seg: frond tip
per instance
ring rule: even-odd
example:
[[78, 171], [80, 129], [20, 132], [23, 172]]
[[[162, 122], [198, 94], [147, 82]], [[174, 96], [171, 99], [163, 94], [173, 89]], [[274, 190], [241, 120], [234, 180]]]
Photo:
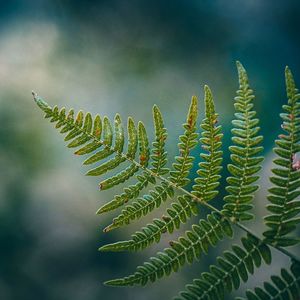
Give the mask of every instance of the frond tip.
[[199, 168], [197, 172], [198, 177], [194, 180], [195, 184], [193, 185], [192, 194], [194, 195], [203, 201], [207, 202], [215, 198], [218, 193], [217, 188], [220, 183], [220, 173], [222, 169], [222, 157], [223, 153], [221, 150], [223, 133], [221, 125], [217, 125], [218, 121], [218, 115], [215, 111], [215, 108], [212, 93], [208, 86], [204, 86], [205, 95], [204, 99], [205, 105], [205, 117], [202, 121], [200, 126], [202, 130], [200, 141], [202, 148], [206, 153], [200, 153], [200, 157], [204, 160], [199, 163]]
[[277, 147], [274, 148], [274, 151], [278, 157], [274, 161], [276, 168], [272, 169], [274, 175], [270, 179], [274, 186], [269, 190], [270, 194], [268, 197], [270, 203], [267, 208], [271, 214], [265, 217], [265, 222], [269, 229], [263, 233], [269, 242], [282, 247], [292, 246], [299, 243], [300, 239], [290, 235], [295, 229], [300, 220], [297, 216], [300, 211], [300, 201], [296, 199], [300, 194], [300, 180], [299, 155], [300, 148], [299, 144], [300, 138], [300, 95], [294, 81], [291, 71], [287, 67], [285, 71], [286, 83], [286, 87], [288, 102], [283, 108], [284, 112], [280, 115], [283, 121], [281, 126], [285, 133], [280, 135], [278, 140], [275, 141]]
[[252, 208], [253, 193], [258, 189], [258, 185], [253, 184], [260, 178], [256, 174], [261, 168], [261, 164], [263, 157], [257, 155], [264, 149], [260, 145], [263, 138], [258, 133], [260, 129], [259, 124], [259, 120], [255, 118], [256, 113], [253, 109], [253, 101], [254, 97], [253, 92], [250, 88], [246, 71], [241, 63], [237, 62], [237, 66], [239, 79], [239, 89], [235, 98], [235, 102], [234, 106], [236, 111], [235, 116], [236, 119], [232, 121], [234, 127], [231, 131], [233, 135], [232, 140], [234, 145], [230, 146], [231, 158], [232, 164], [228, 164], [228, 169], [232, 176], [227, 178], [228, 185], [226, 188], [228, 194], [224, 199], [225, 203], [223, 212], [226, 216], [230, 217], [235, 221], [251, 220], [254, 216], [249, 212]]

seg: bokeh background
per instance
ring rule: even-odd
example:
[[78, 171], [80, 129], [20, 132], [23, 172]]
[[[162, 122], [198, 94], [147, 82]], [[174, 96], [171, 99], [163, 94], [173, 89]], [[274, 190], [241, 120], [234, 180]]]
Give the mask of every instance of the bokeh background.
[[[101, 285], [104, 280], [126, 275], [134, 271], [136, 265], [166, 246], [170, 237], [163, 239], [161, 243], [141, 253], [98, 253], [97, 248], [105, 243], [127, 238], [146, 222], [139, 222], [106, 235], [101, 232], [114, 215], [98, 216], [94, 212], [122, 188], [100, 193], [97, 189], [99, 179], [84, 177], [85, 170], [81, 165], [81, 159], [73, 156], [71, 151], [66, 148], [62, 138], [43, 117], [32, 101], [31, 90], [35, 90], [51, 104], [113, 116], [115, 112], [120, 112], [125, 120], [129, 114], [145, 122], [149, 132], [152, 131], [151, 107], [154, 103], [158, 104], [164, 114], [169, 133], [167, 149], [171, 157], [176, 154], [177, 140], [192, 94], [203, 98], [203, 85], [208, 84], [212, 89], [225, 133], [224, 150], [230, 143], [230, 123], [233, 112], [233, 99], [237, 85], [235, 60], [240, 60], [246, 68], [257, 97], [255, 105], [261, 122], [266, 157], [260, 183], [261, 188], [256, 197], [256, 221], [248, 225], [261, 233], [268, 183], [267, 177], [271, 166], [273, 141], [280, 131], [279, 111], [285, 100], [284, 79], [284, 68], [287, 63], [294, 72], [296, 80], [300, 85], [299, 1], [220, 0], [212, 1], [107, 0], [101, 1], [40, 0], [36, 1], [13, 0], [0, 2], [0, 244], [0, 300], [42, 300], [147, 299], [169, 299], [207, 268], [228, 244], [224, 242], [208, 256], [191, 266], [184, 267], [181, 273], [142, 288], [113, 289]], [[274, 265], [259, 271], [237, 294], [242, 295], [244, 289], [259, 283], [288, 262], [284, 256], [274, 252]], [[222, 202], [220, 197], [214, 204], [220, 206]], [[228, 161], [229, 153], [225, 150], [225, 161]], [[189, 228], [191, 222], [182, 228]]]

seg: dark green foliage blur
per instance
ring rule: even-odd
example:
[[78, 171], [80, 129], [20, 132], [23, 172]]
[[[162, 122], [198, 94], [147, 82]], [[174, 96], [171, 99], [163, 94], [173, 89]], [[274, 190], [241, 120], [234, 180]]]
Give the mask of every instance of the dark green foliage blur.
[[[0, 226], [0, 300], [42, 300], [146, 299], [169, 299], [173, 296], [210, 264], [215, 263], [214, 257], [227, 247], [225, 242], [197, 264], [185, 267], [181, 273], [144, 288], [115, 289], [102, 286], [103, 281], [129, 274], [142, 262], [168, 245], [168, 238], [146, 251], [134, 254], [120, 253], [98, 253], [97, 248], [107, 243], [125, 239], [148, 221], [143, 221], [105, 235], [101, 230], [109, 224], [114, 215], [96, 216], [95, 211], [122, 188], [100, 193], [97, 189], [98, 179], [83, 176], [86, 170], [81, 164], [81, 160], [65, 147], [62, 137], [43, 119], [31, 96], [32, 88], [52, 105], [80, 108], [111, 117], [119, 111], [125, 122], [128, 115], [133, 115], [135, 119], [144, 121], [151, 136], [152, 129], [151, 108], [156, 103], [162, 111], [169, 134], [167, 149], [171, 157], [177, 153], [176, 145], [192, 94], [203, 98], [203, 85], [208, 84], [212, 90], [224, 130], [225, 163], [230, 156], [226, 149], [230, 142], [230, 123], [233, 112], [233, 97], [238, 86], [234, 60], [240, 60], [246, 68], [256, 95], [255, 103], [264, 137], [265, 159], [260, 184], [262, 188], [256, 195], [256, 222], [250, 226], [260, 232], [262, 227], [261, 217], [266, 213], [265, 209], [269, 170], [271, 166], [273, 141], [280, 130], [279, 111], [286, 100], [284, 84], [284, 66], [289, 65], [294, 74], [296, 82], [300, 87], [300, 70], [299, 1], [261, 1], [257, 0], [237, 1], [178, 1], [126, 1], [14, 0], [0, 2]], [[245, 288], [260, 284], [267, 270], [259, 272]], [[278, 254], [280, 265], [271, 267], [274, 274], [284, 264], [285, 260]]]

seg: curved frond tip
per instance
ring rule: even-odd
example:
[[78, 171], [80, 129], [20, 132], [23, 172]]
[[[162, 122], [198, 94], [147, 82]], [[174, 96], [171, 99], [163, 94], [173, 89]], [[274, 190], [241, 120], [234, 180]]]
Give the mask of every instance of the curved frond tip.
[[254, 183], [260, 178], [257, 174], [261, 168], [262, 156], [258, 156], [264, 148], [260, 145], [263, 139], [262, 135], [258, 135], [260, 129], [259, 124], [259, 119], [255, 118], [256, 112], [253, 108], [253, 101], [254, 97], [253, 92], [249, 85], [248, 78], [246, 71], [240, 62], [237, 62], [238, 75], [239, 79], [239, 89], [235, 98], [235, 102], [234, 106], [236, 111], [235, 116], [235, 120], [232, 121], [233, 127], [231, 131], [233, 135], [232, 139], [233, 145], [229, 147], [231, 154], [231, 159], [232, 163], [227, 166], [231, 176], [227, 178], [228, 185], [226, 188], [228, 194], [224, 199], [225, 203], [223, 213], [235, 221], [244, 221], [253, 219], [253, 214], [249, 212], [253, 206], [252, 202], [253, 194], [259, 187]]

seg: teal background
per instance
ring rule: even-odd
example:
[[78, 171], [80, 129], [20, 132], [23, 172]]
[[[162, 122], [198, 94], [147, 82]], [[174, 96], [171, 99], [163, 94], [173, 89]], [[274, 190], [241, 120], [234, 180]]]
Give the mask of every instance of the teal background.
[[[191, 266], [184, 267], [182, 271], [145, 288], [113, 289], [102, 285], [103, 281], [131, 273], [135, 267], [166, 246], [172, 237], [165, 236], [160, 243], [141, 253], [98, 253], [97, 248], [106, 243], [128, 238], [130, 234], [163, 212], [155, 212], [145, 220], [108, 234], [103, 234], [102, 230], [110, 221], [115, 213], [98, 216], [94, 212], [122, 188], [118, 187], [111, 191], [101, 193], [97, 190], [98, 178], [83, 177], [86, 169], [81, 166], [82, 158], [74, 157], [52, 125], [43, 120], [42, 114], [32, 101], [31, 90], [35, 91], [52, 105], [71, 107], [113, 117], [119, 111], [125, 121], [129, 114], [146, 124], [150, 137], [152, 133], [151, 107], [156, 103], [162, 110], [169, 133], [167, 149], [171, 157], [177, 154], [176, 146], [191, 96], [196, 95], [202, 100], [204, 83], [211, 87], [224, 131], [225, 162], [228, 162], [231, 120], [233, 116], [233, 98], [238, 85], [234, 60], [240, 60], [246, 68], [256, 94], [255, 107], [260, 118], [266, 156], [260, 182], [261, 188], [255, 199], [257, 218], [248, 226], [259, 232], [263, 231], [262, 216], [266, 214], [265, 209], [269, 170], [272, 165], [272, 143], [280, 131], [279, 111], [286, 100], [284, 86], [284, 66], [289, 65], [299, 86], [300, 82], [299, 1], [260, 1], [256, 0], [234, 1], [178, 1], [137, 1], [72, 1], [68, 0], [40, 1], [13, 0], [0, 2], [0, 244], [0, 299], [6, 300], [123, 299], [169, 299], [216, 260], [215, 256], [228, 247], [228, 242], [219, 243], [219, 249], [212, 249], [210, 254]], [[274, 266], [260, 269], [236, 295], [242, 295], [244, 289], [260, 283], [289, 262], [286, 258], [274, 251]], [[220, 196], [213, 204], [221, 208], [222, 201]], [[199, 111], [203, 117], [203, 104]], [[296, 253], [299, 249], [294, 248], [290, 250]], [[190, 227], [191, 221], [182, 230]]]

